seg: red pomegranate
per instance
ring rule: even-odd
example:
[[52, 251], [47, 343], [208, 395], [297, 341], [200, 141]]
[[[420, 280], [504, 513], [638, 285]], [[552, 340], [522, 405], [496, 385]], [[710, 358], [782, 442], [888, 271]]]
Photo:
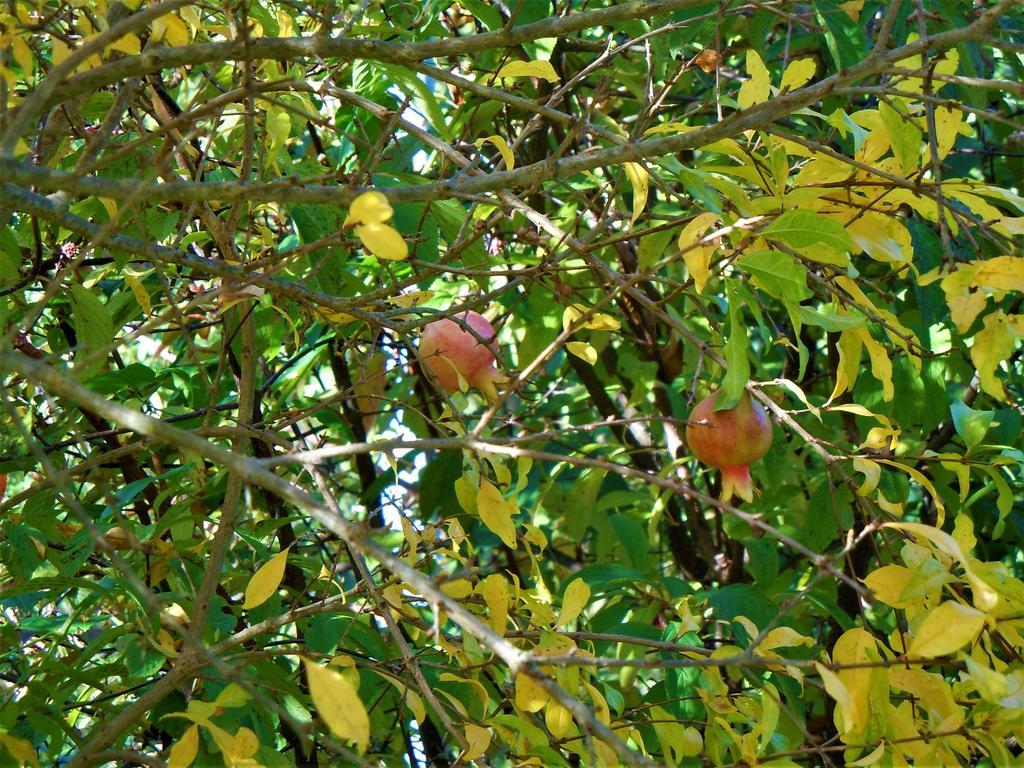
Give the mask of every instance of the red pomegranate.
[[744, 392], [735, 408], [714, 412], [715, 403], [721, 390], [717, 390], [696, 406], [690, 416], [686, 432], [687, 442], [694, 456], [703, 463], [718, 468], [722, 471], [721, 501], [729, 501], [734, 494], [749, 502], [754, 498], [749, 465], [763, 457], [769, 450], [772, 440], [772, 427], [763, 407], [752, 400], [748, 392]]
[[496, 384], [504, 383], [508, 379], [496, 369], [493, 340], [497, 332], [481, 314], [471, 311], [455, 314], [488, 344], [482, 344], [478, 338], [464, 329], [459, 323], [447, 318], [430, 323], [424, 328], [419, 345], [419, 356], [424, 366], [447, 393], [452, 394], [460, 390], [459, 374], [469, 387], [476, 387], [492, 402], [497, 400]]

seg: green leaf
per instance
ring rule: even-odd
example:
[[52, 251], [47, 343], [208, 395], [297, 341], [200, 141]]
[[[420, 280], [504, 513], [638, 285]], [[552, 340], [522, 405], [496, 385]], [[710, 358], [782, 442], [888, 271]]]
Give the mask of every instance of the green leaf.
[[728, 285], [729, 309], [729, 333], [725, 348], [725, 357], [727, 365], [726, 375], [723, 381], [721, 394], [715, 399], [715, 411], [728, 410], [738, 403], [750, 376], [748, 353], [748, 337], [735, 288], [731, 282]]
[[20, 253], [20, 248], [10, 228], [6, 226], [0, 226], [0, 285], [16, 282], [19, 275], [21, 258]]
[[866, 323], [865, 318], [860, 315], [840, 315], [812, 309], [808, 307], [801, 306], [796, 308], [797, 315], [801, 321], [807, 324], [821, 327], [830, 332], [839, 332], [864, 327]]
[[105, 355], [99, 355], [87, 363], [83, 362], [90, 354], [111, 344], [114, 338], [113, 322], [107, 307], [99, 298], [96, 293], [78, 284], [72, 284], [69, 289], [78, 348], [75, 359], [75, 373], [81, 381], [85, 381], [101, 371], [105, 363]]
[[789, 210], [779, 215], [765, 228], [759, 233], [765, 238], [786, 244], [794, 248], [804, 248], [818, 244], [824, 244], [841, 253], [846, 253], [854, 250], [855, 244], [850, 236], [839, 222], [808, 210]]
[[980, 411], [972, 409], [960, 400], [955, 400], [951, 407], [952, 420], [957, 433], [963, 438], [969, 449], [981, 443], [988, 431], [995, 415], [994, 411]]
[[783, 252], [770, 250], [763, 250], [744, 255], [735, 262], [739, 267], [753, 276], [755, 285], [775, 297], [789, 302], [798, 303], [813, 295], [806, 285], [807, 270], [792, 256]]
[[888, 132], [893, 153], [901, 167], [903, 173], [908, 174], [919, 166], [922, 141], [922, 131], [909, 118], [903, 115], [888, 103], [883, 101], [879, 106], [879, 111], [883, 124]]

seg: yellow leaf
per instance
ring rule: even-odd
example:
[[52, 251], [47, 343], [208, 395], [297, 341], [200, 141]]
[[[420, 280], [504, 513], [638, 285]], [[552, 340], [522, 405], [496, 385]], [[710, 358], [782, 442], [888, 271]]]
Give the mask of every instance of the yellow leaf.
[[366, 249], [375, 256], [381, 259], [392, 261], [401, 261], [407, 259], [409, 255], [408, 246], [399, 232], [387, 224], [370, 224], [356, 227], [354, 231]]
[[621, 328], [620, 322], [610, 315], [598, 312], [593, 314], [590, 318], [581, 323], [578, 322], [588, 310], [583, 304], [573, 304], [566, 307], [563, 313], [562, 319], [563, 331], [569, 331], [575, 323], [577, 326], [574, 330], [582, 329], [604, 331], [615, 331]]
[[288, 553], [290, 548], [286, 548], [269, 560], [253, 574], [245, 590], [245, 599], [242, 607], [247, 610], [261, 605], [275, 593], [280, 585], [284, 575]]
[[737, 98], [737, 102], [741, 109], [745, 109], [753, 105], [767, 101], [770, 95], [770, 80], [769, 73], [760, 56], [754, 49], [748, 49], [746, 56], [746, 69], [749, 76], [742, 84]]
[[364, 752], [369, 742], [370, 734], [370, 724], [366, 710], [355, 688], [342, 674], [326, 667], [322, 667], [307, 659], [303, 659], [306, 671], [311, 698], [318, 712], [333, 733], [340, 738], [353, 741], [360, 753]]
[[881, 474], [881, 467], [877, 462], [867, 459], [857, 457], [853, 459], [853, 468], [857, 471], [862, 473], [866, 476], [864, 482], [857, 490], [857, 495], [864, 496], [870, 494], [877, 486], [879, 482]]
[[188, 29], [182, 20], [174, 14], [166, 14], [154, 20], [151, 26], [152, 32], [151, 40], [164, 40], [173, 46], [186, 46], [189, 41]]
[[446, 581], [441, 584], [441, 591], [446, 595], [454, 599], [460, 600], [473, 593], [473, 586], [469, 579], [462, 578], [458, 579]]
[[31, 765], [37, 768], [39, 767], [38, 757], [32, 744], [27, 740], [15, 737], [5, 733], [0, 733], [0, 742], [15, 759], [18, 766]]
[[814, 666], [821, 678], [826, 691], [831, 698], [836, 701], [835, 716], [835, 722], [841, 736], [850, 730], [853, 719], [850, 694], [843, 682], [836, 674], [815, 660]]
[[576, 620], [591, 598], [591, 590], [588, 584], [578, 577], [568, 585], [563, 596], [562, 605], [555, 626], [564, 627]]
[[860, 366], [860, 358], [862, 350], [861, 336], [854, 331], [843, 331], [836, 346], [839, 354], [838, 364], [836, 368], [836, 383], [833, 391], [829, 398], [829, 403], [848, 390], [852, 389], [858, 377]]
[[632, 205], [632, 213], [629, 226], [633, 226], [643, 212], [647, 202], [649, 189], [649, 176], [647, 170], [641, 163], [628, 162], [623, 165], [627, 177], [632, 187], [633, 196]]
[[147, 316], [151, 314], [152, 310], [151, 298], [139, 279], [133, 275], [126, 274], [124, 278], [125, 282], [129, 287], [134, 295], [139, 306]]
[[890, 353], [878, 342], [873, 338], [867, 328], [860, 328], [855, 330], [860, 337], [864, 346], [868, 350], [872, 374], [883, 385], [883, 398], [887, 403], [894, 398], [894, 387], [892, 379], [893, 371]]
[[513, 508], [504, 498], [498, 489], [487, 480], [482, 480], [476, 497], [477, 509], [481, 519], [488, 528], [493, 532], [511, 549], [517, 549], [515, 525], [512, 519]]
[[985, 625], [985, 614], [974, 608], [951, 601], [946, 601], [928, 613], [918, 628], [910, 645], [909, 656], [921, 658], [934, 658], [950, 654], [976, 639]]
[[696, 126], [691, 126], [678, 122], [667, 122], [669, 123], [660, 124], [646, 130], [644, 135], [649, 135], [661, 133], [672, 133], [679, 132], [683, 133], [695, 130]]
[[523, 673], [518, 673], [515, 679], [515, 705], [524, 712], [539, 712], [549, 700], [550, 696], [534, 679]]
[[234, 744], [232, 752], [237, 759], [246, 760], [252, 757], [259, 749], [260, 744], [257, 736], [253, 731], [245, 727], [240, 727], [234, 738]]
[[507, 581], [501, 574], [495, 573], [490, 575], [477, 585], [476, 592], [482, 596], [485, 602], [489, 618], [489, 624], [498, 635], [504, 634], [509, 614], [509, 586]]
[[11, 39], [12, 51], [14, 59], [18, 64], [22, 72], [22, 77], [27, 81], [34, 73], [34, 58], [31, 50], [25, 41], [21, 37], [15, 36]]
[[794, 629], [787, 627], [779, 627], [769, 631], [758, 647], [760, 650], [765, 651], [785, 647], [812, 646], [816, 643], [812, 638], [802, 635]]
[[168, 761], [168, 768], [187, 768], [194, 760], [198, 752], [199, 740], [198, 725], [193, 724], [186, 730], [182, 736], [171, 748]]
[[370, 190], [356, 197], [350, 205], [349, 212], [344, 224], [345, 227], [372, 224], [381, 224], [390, 220], [394, 212], [385, 195], [375, 190]]
[[687, 224], [678, 237], [677, 244], [679, 248], [683, 253], [683, 258], [698, 293], [702, 292], [709, 278], [710, 261], [716, 249], [715, 245], [698, 245], [707, 229], [716, 224], [719, 218], [716, 213], [706, 212], [698, 215]]
[[779, 87], [781, 92], [791, 91], [801, 87], [811, 80], [815, 73], [816, 69], [816, 64], [813, 58], [807, 57], [792, 61], [786, 68], [783, 74]]
[[53, 65], [56, 66], [60, 65], [67, 58], [70, 53], [70, 48], [61, 40], [57, 38], [53, 38], [52, 43], [51, 60]]
[[901, 600], [901, 596], [914, 575], [912, 571], [904, 566], [894, 565], [886, 565], [875, 570], [862, 580], [878, 600], [893, 608], [905, 608], [915, 605], [916, 601]]
[[478, 759], [484, 755], [491, 741], [491, 734], [488, 729], [472, 723], [465, 724], [465, 734], [467, 745], [466, 751], [462, 756], [460, 762], [466, 762]]
[[497, 72], [496, 77], [502, 78], [523, 77], [537, 77], [553, 83], [558, 82], [559, 78], [550, 62], [542, 60], [534, 60], [532, 61], [514, 61], [505, 65]]
[[567, 734], [573, 721], [571, 712], [565, 707], [553, 699], [548, 701], [545, 712], [545, 723], [549, 732], [557, 738], [561, 738]]
[[847, 762], [846, 766], [856, 766], [859, 768], [868, 768], [881, 760], [884, 755], [887, 744], [883, 740], [876, 748], [866, 755], [854, 761]]
[[129, 34], [120, 38], [106, 47], [105, 51], [114, 50], [119, 51], [131, 55], [138, 55], [141, 51], [141, 41], [135, 34]]
[[995, 311], [986, 316], [983, 321], [983, 329], [975, 335], [970, 352], [971, 359], [977, 370], [982, 388], [986, 393], [1000, 401], [1006, 401], [1007, 397], [1002, 383], [996, 376], [996, 369], [1013, 354], [1016, 339], [1024, 334], [1024, 315], [1008, 316], [1001, 311]]
[[236, 683], [231, 683], [219, 693], [214, 702], [215, 707], [234, 708], [244, 706], [252, 699], [251, 695], [243, 688]]
[[972, 284], [1007, 291], [1020, 291], [1024, 286], [1024, 257], [1016, 257], [1007, 255], [992, 258], [976, 263], [971, 271], [973, 275]]
[[499, 135], [493, 135], [476, 140], [475, 144], [479, 149], [485, 142], [489, 142], [497, 148], [504, 161], [507, 170], [513, 170], [515, 163], [514, 156], [511, 149], [504, 138]]
[[566, 348], [570, 353], [582, 359], [592, 366], [597, 362], [598, 357], [597, 352], [592, 346], [585, 342], [566, 342]]

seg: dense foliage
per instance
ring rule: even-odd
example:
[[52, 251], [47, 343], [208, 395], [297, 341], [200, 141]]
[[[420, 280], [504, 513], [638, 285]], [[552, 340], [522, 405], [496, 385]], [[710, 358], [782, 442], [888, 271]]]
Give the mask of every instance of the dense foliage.
[[[895, 766], [1019, 764], [1024, 737], [1024, 457], [1022, 453], [1024, 234], [1024, 13], [1018, 0], [477, 0], [149, 2], [5, 0], [0, 22], [0, 477], [0, 764], [196, 766], [458, 765]], [[746, 426], [696, 461], [684, 438], [691, 410], [717, 388], [714, 419], [739, 402]]]

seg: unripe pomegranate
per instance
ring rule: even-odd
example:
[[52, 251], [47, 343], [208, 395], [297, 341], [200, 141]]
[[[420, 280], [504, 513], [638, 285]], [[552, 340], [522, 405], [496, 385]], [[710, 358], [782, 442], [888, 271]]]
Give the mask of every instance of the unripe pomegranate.
[[748, 392], [744, 392], [735, 408], [714, 412], [715, 403], [721, 390], [717, 390], [696, 406], [690, 416], [686, 432], [687, 442], [694, 456], [703, 463], [722, 470], [722, 501], [729, 501], [734, 494], [749, 502], [754, 498], [749, 465], [763, 457], [769, 450], [772, 440], [772, 427], [763, 407], [752, 400]]
[[446, 318], [430, 323], [424, 328], [419, 345], [419, 356], [424, 366], [447, 393], [452, 394], [460, 390], [459, 375], [471, 387], [477, 388], [492, 402], [497, 400], [496, 384], [504, 383], [508, 379], [496, 369], [493, 342], [496, 332], [489, 322], [480, 314], [471, 310], [454, 315], [476, 332], [487, 344], [483, 344], [474, 336], [453, 320]]

